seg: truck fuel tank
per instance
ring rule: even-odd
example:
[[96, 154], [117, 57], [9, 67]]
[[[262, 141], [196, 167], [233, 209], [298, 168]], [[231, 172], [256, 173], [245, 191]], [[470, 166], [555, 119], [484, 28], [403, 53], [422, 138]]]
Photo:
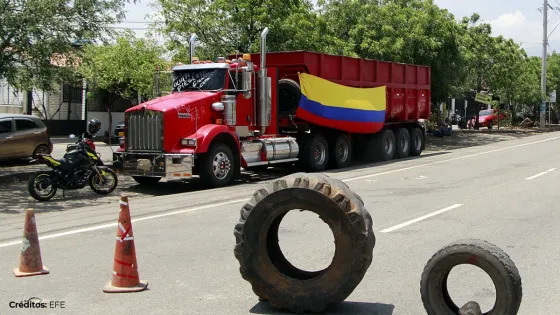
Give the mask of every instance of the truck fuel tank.
[[282, 137], [280, 138], [266, 138], [249, 141], [242, 141], [241, 145], [242, 147], [242, 153], [243, 157], [248, 164], [270, 161], [271, 162], [276, 161], [278, 162], [292, 159], [296, 159], [299, 153], [299, 146], [295, 138], [289, 137]]

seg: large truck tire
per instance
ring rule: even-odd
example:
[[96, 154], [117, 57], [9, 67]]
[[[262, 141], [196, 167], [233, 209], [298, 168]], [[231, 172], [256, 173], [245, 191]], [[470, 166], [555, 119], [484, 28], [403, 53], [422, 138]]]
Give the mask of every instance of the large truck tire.
[[447, 278], [452, 268], [461, 264], [469, 264], [477, 266], [486, 272], [493, 281], [496, 291], [496, 301], [493, 309], [487, 314], [516, 315], [519, 309], [522, 297], [522, 287], [520, 275], [515, 265], [508, 255], [495, 245], [485, 241], [472, 239], [467, 239], [454, 242], [442, 248], [428, 261], [421, 278], [420, 291], [423, 303], [428, 315], [457, 315], [459, 308], [452, 300], [447, 290]]
[[389, 129], [385, 129], [374, 135], [368, 140], [367, 145], [366, 158], [368, 162], [381, 161], [388, 161], [393, 159], [395, 155], [396, 147], [395, 137], [393, 131]]
[[340, 134], [331, 142], [329, 151], [330, 159], [330, 166], [337, 169], [349, 167], [351, 165], [353, 157], [353, 151], [352, 142], [350, 138], [347, 134]]
[[[296, 173], [279, 179], [256, 191], [250, 201], [243, 206], [240, 213], [241, 217], [234, 230], [236, 241], [234, 252], [236, 258], [239, 262], [241, 276], [251, 284], [253, 292], [262, 300], [266, 300], [276, 309], [287, 309], [294, 313], [313, 312], [322, 312], [330, 306], [341, 302], [349, 296], [362, 280], [371, 263], [375, 239], [372, 224], [372, 219], [358, 195], [353, 192], [341, 181], [321, 174]], [[288, 211], [302, 209], [317, 213], [333, 232], [336, 247], [334, 256], [330, 266], [321, 271], [309, 272], [294, 267], [284, 256], [278, 243], [278, 232], [281, 221]]]
[[425, 139], [421, 129], [417, 127], [410, 129], [410, 156], [419, 156], [422, 152], [424, 147], [424, 143]]
[[398, 158], [404, 158], [409, 156], [410, 152], [410, 142], [411, 144], [409, 131], [405, 128], [400, 128], [396, 130], [395, 138], [396, 148], [395, 156]]
[[297, 108], [299, 104], [302, 93], [301, 92], [300, 86], [296, 81], [289, 79], [281, 79], [278, 81], [279, 101], [279, 112], [282, 117], [287, 117], [290, 115], [295, 115]]
[[303, 169], [307, 172], [320, 172], [324, 171], [327, 167], [329, 163], [329, 144], [326, 138], [320, 134], [306, 134], [305, 136], [300, 138], [302, 145], [299, 155], [298, 159]]
[[235, 175], [235, 163], [233, 154], [231, 148], [227, 145], [223, 143], [214, 143], [206, 153], [201, 156], [199, 171], [200, 177], [203, 183], [208, 186], [214, 188], [228, 185], [232, 182]]

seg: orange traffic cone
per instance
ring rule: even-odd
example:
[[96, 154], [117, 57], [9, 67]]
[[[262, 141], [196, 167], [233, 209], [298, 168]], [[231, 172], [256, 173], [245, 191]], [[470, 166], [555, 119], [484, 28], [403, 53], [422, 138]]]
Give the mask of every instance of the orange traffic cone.
[[112, 280], [104, 286], [103, 291], [107, 293], [130, 292], [136, 292], [146, 290], [148, 283], [140, 280], [137, 267], [136, 255], [128, 199], [125, 195], [120, 198], [120, 208], [117, 233]]
[[37, 230], [36, 227], [36, 222], [34, 214], [34, 209], [26, 209], [26, 215], [21, 248], [19, 268], [15, 268], [13, 271], [16, 277], [19, 277], [48, 274], [49, 272], [47, 268], [43, 266], [42, 261]]

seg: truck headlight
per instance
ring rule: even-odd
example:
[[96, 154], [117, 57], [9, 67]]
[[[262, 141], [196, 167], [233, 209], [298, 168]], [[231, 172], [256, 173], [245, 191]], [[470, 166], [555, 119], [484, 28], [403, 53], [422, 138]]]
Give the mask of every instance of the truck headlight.
[[189, 146], [193, 147], [196, 146], [196, 139], [183, 138], [185, 139], [181, 139], [181, 145], [184, 146]]

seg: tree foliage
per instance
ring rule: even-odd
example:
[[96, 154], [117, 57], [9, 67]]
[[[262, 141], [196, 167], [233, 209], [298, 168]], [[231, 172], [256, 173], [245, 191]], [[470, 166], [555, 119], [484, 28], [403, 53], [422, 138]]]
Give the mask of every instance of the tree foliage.
[[[499, 98], [502, 104], [514, 105], [519, 104], [538, 105], [543, 97], [540, 91], [540, 57], [527, 57], [524, 50], [512, 40], [493, 35], [491, 24], [481, 22], [479, 14], [458, 18], [436, 5], [433, 0], [318, 0], [314, 6], [312, 0], [155, 0], [155, 8], [159, 13], [159, 20], [155, 30], [164, 35], [167, 51], [171, 52], [173, 61], [188, 62], [189, 38], [193, 32], [198, 36], [196, 55], [202, 59], [215, 59], [219, 56], [258, 51], [261, 31], [268, 26], [267, 47], [268, 51], [303, 50], [431, 66], [432, 75], [432, 103], [440, 103], [448, 99], [478, 92], [490, 93]], [[107, 29], [103, 26], [122, 17], [122, 0], [73, 0], [72, 5], [64, 0], [0, 0], [22, 10], [11, 13], [6, 9], [0, 12], [4, 22], [0, 28], [2, 55], [0, 61], [0, 74], [12, 78], [30, 78], [30, 84], [48, 85], [55, 75], [63, 73], [60, 68], [52, 66], [50, 60], [53, 55], [71, 52], [75, 40], [97, 40]], [[114, 46], [86, 46], [84, 53], [84, 64], [77, 73], [96, 82], [97, 86], [109, 89], [124, 96], [138, 90], [148, 94], [154, 67], [163, 62], [160, 57], [163, 51], [152, 42], [133, 39], [122, 35]], [[560, 87], [560, 55], [553, 53], [548, 60], [547, 93]], [[24, 61], [25, 67], [13, 66]]]
[[116, 43], [103, 45], [89, 45], [85, 46], [80, 56], [83, 60], [78, 68], [79, 75], [87, 80], [93, 87], [107, 91], [121, 97], [126, 98], [136, 97], [138, 93], [142, 96], [152, 96], [154, 75], [157, 66], [163, 69], [167, 66], [168, 62], [163, 59], [164, 50], [153, 40], [136, 38], [133, 33], [128, 30], [118, 35]]
[[0, 0], [0, 77], [6, 78], [10, 84], [22, 88], [38, 87], [45, 90], [51, 89], [55, 82], [72, 77], [76, 63], [75, 54], [76, 46], [84, 42], [91, 42], [106, 38], [111, 34], [111, 25], [120, 21], [124, 18], [124, 6], [127, 0]]

